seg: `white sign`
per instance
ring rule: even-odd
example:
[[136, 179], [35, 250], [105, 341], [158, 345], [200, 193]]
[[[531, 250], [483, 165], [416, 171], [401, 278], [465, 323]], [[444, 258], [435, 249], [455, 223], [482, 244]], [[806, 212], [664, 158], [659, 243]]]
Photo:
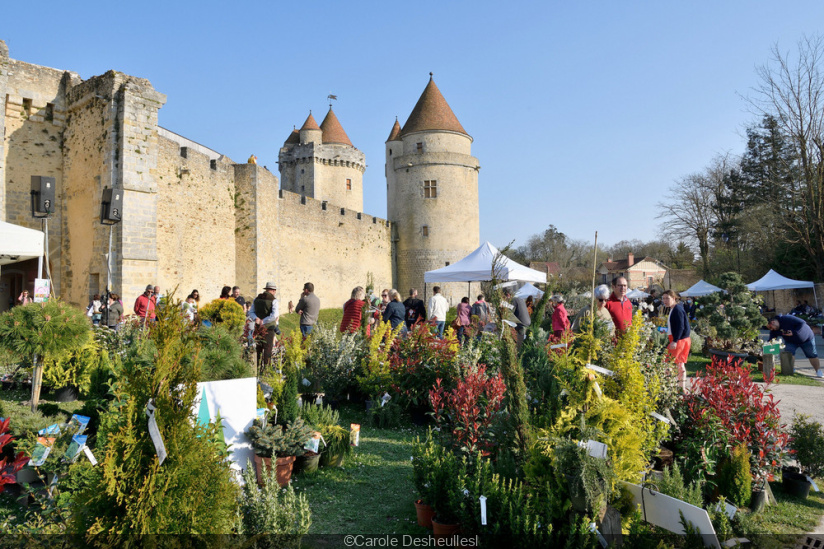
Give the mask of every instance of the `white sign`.
[[602, 459], [606, 459], [607, 457], [608, 448], [606, 444], [596, 441], [592, 440], [588, 440], [579, 442], [579, 446], [587, 449], [587, 453], [592, 457]]
[[43, 279], [35, 278], [33, 302], [44, 302], [48, 300], [50, 295], [50, 279]]
[[700, 531], [701, 537], [705, 546], [720, 549], [721, 545], [718, 540], [713, 526], [706, 510], [688, 503], [634, 484], [623, 482], [623, 486], [628, 489], [633, 498], [633, 506], [641, 506], [642, 515], [645, 521], [677, 534], [685, 534], [680, 515], [683, 514], [684, 519]]
[[248, 461], [253, 463], [254, 455], [251, 443], [244, 433], [252, 424], [256, 416], [257, 379], [253, 377], [237, 379], [197, 383], [197, 394], [193, 406], [193, 413], [197, 414], [200, 407], [201, 398], [205, 393], [210, 420], [214, 421], [219, 411], [222, 420], [224, 439], [226, 443], [232, 445], [230, 459], [232, 463], [232, 468], [238, 471], [242, 471]]

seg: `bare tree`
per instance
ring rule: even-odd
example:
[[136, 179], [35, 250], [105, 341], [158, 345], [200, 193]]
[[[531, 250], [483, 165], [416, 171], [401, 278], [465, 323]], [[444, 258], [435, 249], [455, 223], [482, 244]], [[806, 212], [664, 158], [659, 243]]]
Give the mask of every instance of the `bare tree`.
[[670, 190], [665, 202], [657, 204], [662, 211], [657, 217], [664, 219], [661, 228], [664, 235], [672, 241], [683, 241], [697, 247], [702, 263], [703, 273], [706, 277], [709, 272], [709, 261], [710, 241], [716, 222], [716, 215], [713, 207], [714, 201], [714, 191], [710, 172], [692, 174], [677, 180]]
[[799, 41], [795, 58], [780, 51], [777, 45], [773, 47], [771, 61], [757, 70], [760, 81], [749, 101], [759, 114], [774, 116], [781, 130], [791, 142], [799, 168], [798, 181], [790, 186], [788, 204], [781, 208], [783, 221], [788, 231], [790, 241], [802, 246], [814, 264], [817, 279], [824, 279], [824, 73], [824, 41], [820, 36], [806, 37]]

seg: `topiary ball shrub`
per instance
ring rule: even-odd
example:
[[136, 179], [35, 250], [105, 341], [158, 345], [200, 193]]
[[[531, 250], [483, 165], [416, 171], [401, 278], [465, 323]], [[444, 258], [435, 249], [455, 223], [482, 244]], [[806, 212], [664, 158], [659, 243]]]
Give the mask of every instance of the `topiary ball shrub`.
[[213, 324], [222, 324], [231, 331], [241, 331], [245, 323], [246, 316], [242, 306], [237, 303], [234, 299], [216, 299], [205, 305], [199, 309], [198, 314], [201, 321], [208, 321]]

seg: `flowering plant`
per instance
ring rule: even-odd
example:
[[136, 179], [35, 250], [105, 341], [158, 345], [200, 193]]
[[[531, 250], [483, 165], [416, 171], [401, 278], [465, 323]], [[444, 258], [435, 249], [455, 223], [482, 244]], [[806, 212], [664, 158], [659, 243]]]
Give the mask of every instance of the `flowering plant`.
[[429, 392], [429, 399], [434, 411], [433, 415], [436, 422], [443, 432], [450, 433], [452, 445], [461, 451], [470, 454], [488, 455], [494, 444], [493, 440], [492, 425], [501, 408], [506, 388], [501, 373], [493, 376], [487, 375], [486, 366], [480, 365], [466, 370], [464, 378], [458, 381], [455, 388], [449, 391], [442, 386], [441, 379], [437, 379], [435, 385]]
[[390, 368], [392, 389], [401, 396], [401, 404], [408, 408], [420, 408], [429, 405], [429, 391], [439, 378], [443, 388], [451, 390], [460, 376], [460, 370], [457, 359], [460, 347], [451, 329], [445, 333], [444, 339], [440, 339], [428, 329], [427, 324], [416, 324], [405, 338], [400, 338], [395, 340], [390, 353]]
[[705, 374], [698, 373], [691, 393], [687, 395], [685, 402], [690, 422], [699, 429], [717, 421], [727, 434], [730, 445], [746, 444], [751, 453], [751, 469], [755, 485], [761, 488], [776, 469], [780, 467], [786, 458], [789, 435], [782, 431], [785, 426], [780, 423], [780, 414], [777, 403], [771, 394], [766, 394], [751, 378], [749, 369], [743, 366], [741, 360], [732, 358], [722, 359], [716, 356], [707, 368]]

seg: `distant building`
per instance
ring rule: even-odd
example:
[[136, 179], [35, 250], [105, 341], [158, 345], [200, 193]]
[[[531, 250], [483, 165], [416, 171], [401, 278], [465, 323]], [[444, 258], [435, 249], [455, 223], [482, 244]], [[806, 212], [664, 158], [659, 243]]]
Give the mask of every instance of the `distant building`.
[[615, 277], [624, 276], [628, 281], [629, 289], [646, 288], [654, 284], [662, 284], [667, 274], [667, 267], [659, 261], [650, 257], [646, 257], [636, 262], [634, 254], [629, 253], [626, 259], [613, 260], [611, 257], [597, 268], [599, 282], [609, 284]]

